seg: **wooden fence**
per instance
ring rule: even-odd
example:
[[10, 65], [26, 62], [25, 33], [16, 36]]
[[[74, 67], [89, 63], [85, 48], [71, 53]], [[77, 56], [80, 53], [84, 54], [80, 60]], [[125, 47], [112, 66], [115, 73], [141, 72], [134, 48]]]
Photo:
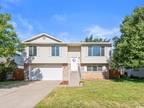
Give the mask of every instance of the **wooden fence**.
[[13, 74], [13, 80], [24, 80], [24, 70], [22, 69], [16, 69], [16, 70]]

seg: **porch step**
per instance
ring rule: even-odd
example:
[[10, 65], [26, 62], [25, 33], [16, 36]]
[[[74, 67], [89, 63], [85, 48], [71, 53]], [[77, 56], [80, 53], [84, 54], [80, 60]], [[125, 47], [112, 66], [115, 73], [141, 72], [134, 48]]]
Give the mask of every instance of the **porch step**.
[[69, 86], [74, 87], [75, 87], [79, 86], [80, 78], [80, 76], [78, 72], [70, 72]]

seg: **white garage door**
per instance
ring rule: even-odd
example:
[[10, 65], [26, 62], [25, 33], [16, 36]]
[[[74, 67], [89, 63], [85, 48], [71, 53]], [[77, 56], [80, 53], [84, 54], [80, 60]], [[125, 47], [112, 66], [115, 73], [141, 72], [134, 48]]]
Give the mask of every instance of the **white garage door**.
[[62, 67], [56, 67], [52, 66], [54, 67], [45, 67], [33, 68], [33, 69], [30, 73], [30, 79], [33, 80], [62, 80], [63, 78], [63, 71]]
[[42, 75], [42, 80], [62, 80], [62, 68], [40, 68]]

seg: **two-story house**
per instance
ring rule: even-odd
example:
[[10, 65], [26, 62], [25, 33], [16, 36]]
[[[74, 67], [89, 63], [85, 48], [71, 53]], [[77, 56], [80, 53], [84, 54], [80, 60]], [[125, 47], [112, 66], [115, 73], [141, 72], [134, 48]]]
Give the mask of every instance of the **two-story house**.
[[109, 78], [108, 71], [108, 61], [110, 58], [111, 48], [111, 43], [107, 42], [84, 42], [70, 43], [62, 42], [61, 40], [57, 39], [54, 37], [44, 33], [37, 35], [23, 42], [26, 46], [25, 51], [25, 72], [27, 72], [28, 78], [28, 79], [33, 80], [64, 80], [68, 81], [71, 77], [71, 72], [78, 72], [82, 79], [98, 79]]

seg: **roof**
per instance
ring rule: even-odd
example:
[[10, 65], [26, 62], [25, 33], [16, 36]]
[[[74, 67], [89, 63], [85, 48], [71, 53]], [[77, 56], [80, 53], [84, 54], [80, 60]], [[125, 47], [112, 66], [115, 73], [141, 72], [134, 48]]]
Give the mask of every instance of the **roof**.
[[29, 42], [33, 40], [37, 39], [43, 36], [45, 36], [58, 42], [62, 42], [62, 41], [50, 35], [45, 33], [41, 33], [41, 34], [36, 35], [31, 38], [24, 41], [25, 42]]
[[101, 45], [112, 46], [112, 44], [107, 42], [86, 42], [72, 43], [36, 43], [26, 42], [23, 44], [28, 45], [61, 45], [74, 46], [80, 46], [84, 45], [82, 46], [89, 45]]
[[[62, 40], [57, 39], [54, 37], [45, 33], [41, 33], [41, 34], [36, 35], [33, 37], [23, 42], [23, 44], [28, 45], [49, 45], [54, 44], [61, 45], [74, 46], [89, 45], [104, 45], [111, 46], [113, 45], [109, 42], [71, 42], [71, 43], [60, 41]], [[58, 42], [59, 43], [42, 43], [38, 42], [40, 43], [32, 42], [31, 41], [41, 37], [44, 36], [45, 36], [54, 40]]]

